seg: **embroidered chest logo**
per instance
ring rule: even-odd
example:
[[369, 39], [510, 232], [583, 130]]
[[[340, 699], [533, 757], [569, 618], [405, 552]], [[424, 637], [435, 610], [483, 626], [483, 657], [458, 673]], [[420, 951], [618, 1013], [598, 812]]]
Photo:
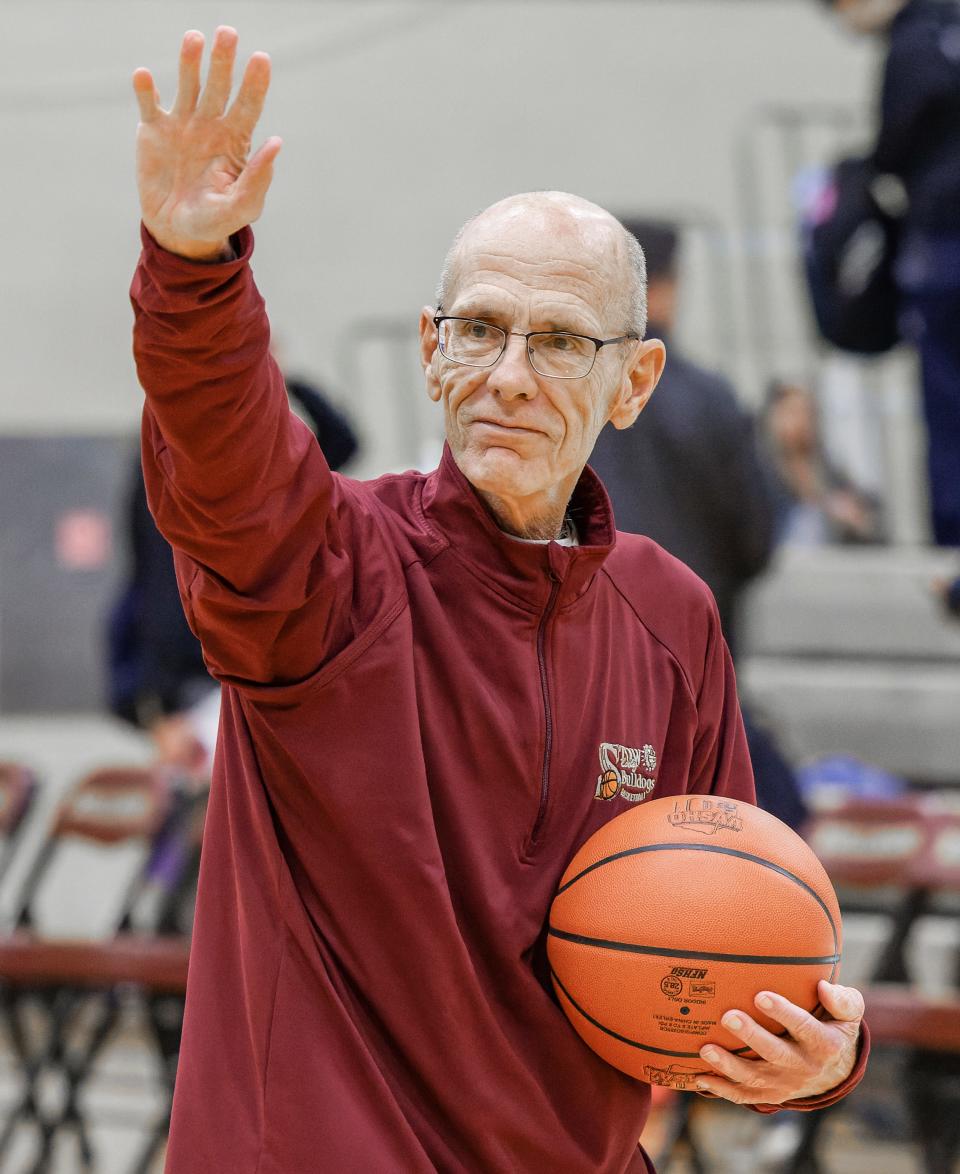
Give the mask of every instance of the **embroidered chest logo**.
[[603, 741], [599, 749], [601, 772], [597, 780], [595, 799], [609, 801], [619, 796], [631, 803], [641, 802], [654, 788], [656, 780], [653, 775], [657, 767], [657, 756], [653, 747], [647, 743], [640, 750]]

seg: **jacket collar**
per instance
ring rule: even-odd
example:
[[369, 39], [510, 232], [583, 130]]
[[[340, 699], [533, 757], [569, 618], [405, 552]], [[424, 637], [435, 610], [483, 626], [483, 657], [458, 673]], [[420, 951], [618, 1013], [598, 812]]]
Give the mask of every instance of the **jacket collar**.
[[497, 589], [505, 591], [532, 610], [542, 610], [550, 600], [555, 583], [559, 585], [556, 603], [563, 606], [583, 594], [615, 545], [616, 533], [611, 503], [599, 478], [588, 466], [583, 470], [567, 510], [577, 528], [579, 546], [567, 547], [553, 541], [545, 544], [520, 542], [501, 531], [457, 465], [446, 443], [440, 465], [424, 482], [423, 505], [427, 519], [455, 554]]

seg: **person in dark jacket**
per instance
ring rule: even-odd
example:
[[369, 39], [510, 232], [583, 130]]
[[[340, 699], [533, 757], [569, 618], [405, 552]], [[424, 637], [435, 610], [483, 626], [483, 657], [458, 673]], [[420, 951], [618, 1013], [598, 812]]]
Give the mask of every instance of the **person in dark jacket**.
[[[713, 590], [727, 642], [735, 657], [738, 649], [736, 623], [742, 589], [767, 566], [774, 544], [776, 508], [775, 477], [762, 456], [751, 417], [740, 407], [727, 380], [685, 358], [672, 342], [679, 298], [678, 261], [679, 232], [673, 223], [632, 218], [623, 221], [642, 246], [647, 264], [649, 333], [668, 341], [669, 356], [660, 384], [634, 427], [622, 431], [608, 426], [599, 435], [590, 462], [610, 493], [620, 528], [647, 535], [691, 567]], [[808, 815], [792, 768], [781, 749], [774, 730], [741, 706], [754, 770], [758, 804], [798, 830]]]
[[775, 505], [772, 474], [762, 458], [751, 418], [739, 405], [730, 384], [720, 375], [697, 365], [679, 352], [673, 339], [678, 300], [678, 231], [672, 223], [627, 218], [624, 222], [643, 247], [647, 263], [650, 333], [667, 341], [669, 356], [656, 396], [651, 399], [635, 427], [621, 431], [608, 426], [599, 435], [590, 462], [612, 496], [619, 528], [647, 535], [693, 569], [714, 592], [727, 642], [736, 657], [736, 615], [738, 599], [744, 587], [766, 567], [773, 549]]
[[[131, 476], [127, 510], [129, 525], [129, 572], [109, 613], [107, 625], [109, 704], [111, 712], [152, 735], [160, 762], [201, 771], [209, 767], [209, 759], [205, 700], [219, 687], [207, 671], [200, 643], [187, 622], [180, 596], [170, 545], [158, 530], [148, 505], [139, 454]], [[293, 404], [300, 408], [332, 469], [341, 469], [356, 455], [359, 441], [350, 422], [319, 388], [302, 378], [285, 376], [286, 390]]]
[[826, 0], [848, 25], [859, 31], [881, 34], [888, 42], [879, 108], [879, 128], [872, 156], [879, 172], [899, 176], [908, 199], [895, 266], [896, 281], [902, 297], [901, 335], [917, 349], [921, 365], [923, 409], [927, 428], [932, 531], [937, 545], [960, 546], [960, 5], [954, 0]]

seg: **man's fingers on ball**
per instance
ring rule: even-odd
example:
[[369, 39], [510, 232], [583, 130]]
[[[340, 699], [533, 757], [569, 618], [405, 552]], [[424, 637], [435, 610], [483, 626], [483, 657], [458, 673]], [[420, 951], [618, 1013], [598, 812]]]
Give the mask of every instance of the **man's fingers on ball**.
[[761, 1079], [761, 1075], [758, 1071], [758, 1062], [740, 1058], [722, 1049], [713, 1046], [709, 1046], [701, 1050], [700, 1055], [713, 1068], [736, 1084], [751, 1087]]
[[801, 1043], [809, 1043], [817, 1039], [822, 1026], [810, 1013], [781, 996], [771, 992], [762, 992], [757, 997], [756, 1001], [763, 1013], [786, 1028], [790, 1036]]
[[825, 1008], [833, 1018], [839, 1021], [857, 1021], [863, 1018], [865, 1010], [865, 1005], [862, 993], [855, 988], [830, 983], [822, 979], [819, 988], [820, 999]]
[[[739, 1012], [726, 1016], [721, 1021], [724, 1028], [734, 1034], [751, 1048], [761, 1059], [783, 1067], [791, 1067], [796, 1065], [796, 1055], [790, 1043], [779, 1036], [773, 1034], [749, 1017]], [[739, 1028], [733, 1025], [739, 1021]]]
[[732, 1103], [737, 1104], [765, 1103], [766, 1098], [763, 1092], [758, 1089], [750, 1089], [742, 1084], [733, 1082], [717, 1077], [700, 1077], [698, 1081], [698, 1087], [703, 1091], [707, 1091]]

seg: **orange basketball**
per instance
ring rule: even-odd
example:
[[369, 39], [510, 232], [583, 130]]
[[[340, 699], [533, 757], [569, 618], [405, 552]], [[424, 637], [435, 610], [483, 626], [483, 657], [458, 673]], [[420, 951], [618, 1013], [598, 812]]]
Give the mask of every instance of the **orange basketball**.
[[616, 794], [619, 786], [620, 777], [616, 771], [612, 770], [607, 770], [599, 781], [597, 797], [604, 800], [609, 800]]
[[610, 821], [581, 847], [566, 870], [550, 911], [548, 952], [554, 986], [564, 1011], [585, 1042], [606, 1061], [637, 1079], [681, 1089], [695, 1087], [697, 1075], [709, 1070], [697, 1053], [709, 1041], [744, 1055], [753, 1054], [718, 1022], [729, 1009], [744, 1010], [771, 1032], [782, 1034], [783, 1027], [759, 1013], [752, 1000], [762, 990], [775, 991], [814, 1014], [821, 1013], [817, 990], [818, 979], [837, 980], [841, 950], [841, 921], [836, 895], [822, 866], [806, 843], [780, 820], [750, 804], [706, 796], [681, 796], [650, 800]]

